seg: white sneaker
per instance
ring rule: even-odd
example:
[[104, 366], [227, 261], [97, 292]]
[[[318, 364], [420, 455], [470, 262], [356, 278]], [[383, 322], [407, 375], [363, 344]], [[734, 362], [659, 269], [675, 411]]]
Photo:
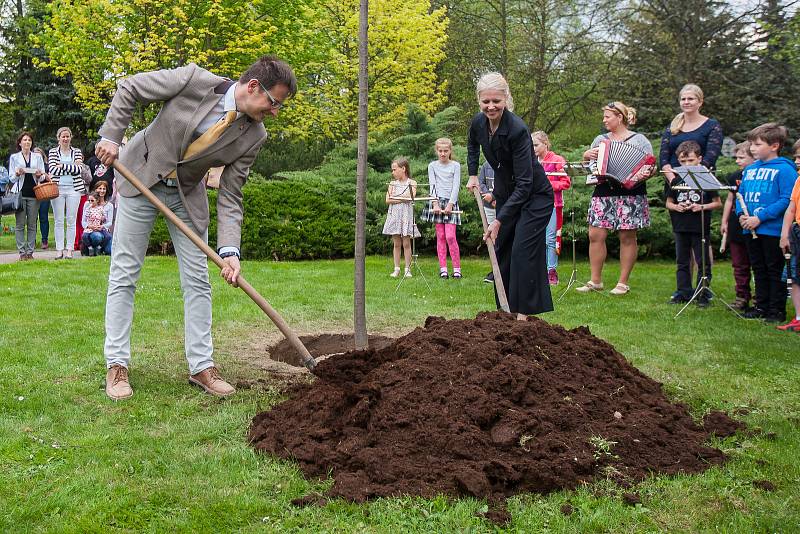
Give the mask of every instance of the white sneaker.
[[410, 270], [411, 269], [406, 269], [404, 275], [405, 278], [410, 278], [413, 276]]
[[400, 268], [398, 267], [399, 268], [395, 268], [393, 272], [390, 275], [390, 277], [395, 278], [399, 277], [400, 273]]

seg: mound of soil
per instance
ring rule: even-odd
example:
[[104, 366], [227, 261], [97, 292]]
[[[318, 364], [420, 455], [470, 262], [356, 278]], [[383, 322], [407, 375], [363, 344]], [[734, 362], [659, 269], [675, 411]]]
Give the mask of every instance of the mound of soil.
[[331, 472], [335, 482], [327, 495], [357, 501], [391, 495], [469, 495], [494, 501], [522, 492], [547, 492], [609, 477], [626, 485], [653, 473], [696, 473], [725, 460], [723, 452], [704, 445], [710, 434], [694, 422], [685, 405], [669, 402], [660, 385], [637, 370], [609, 344], [591, 335], [585, 326], [568, 331], [538, 319], [523, 322], [506, 313], [481, 313], [473, 320], [447, 320], [431, 316], [422, 327], [382, 348], [348, 352], [319, 363], [315, 383], [298, 386], [286, 401], [253, 419], [248, 438], [255, 449], [297, 461], [306, 476], [325, 477]]

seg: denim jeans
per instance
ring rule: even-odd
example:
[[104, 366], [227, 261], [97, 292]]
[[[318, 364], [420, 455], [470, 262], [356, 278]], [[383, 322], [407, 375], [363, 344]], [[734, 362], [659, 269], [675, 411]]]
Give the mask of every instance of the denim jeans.
[[547, 264], [548, 270], [557, 268], [558, 264], [558, 255], [556, 252], [557, 219], [556, 212], [556, 208], [554, 208], [546, 229]]
[[39, 208], [39, 221], [41, 236], [41, 242], [46, 244], [49, 240], [49, 214], [51, 203], [49, 199], [45, 201], [40, 201]]

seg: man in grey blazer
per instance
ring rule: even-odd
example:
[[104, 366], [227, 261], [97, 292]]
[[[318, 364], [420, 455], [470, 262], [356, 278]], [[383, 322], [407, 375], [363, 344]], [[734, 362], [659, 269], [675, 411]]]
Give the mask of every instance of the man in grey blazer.
[[[226, 264], [220, 275], [234, 286], [240, 271], [240, 246], [243, 215], [242, 190], [250, 168], [267, 136], [262, 120], [277, 115], [285, 100], [296, 93], [297, 83], [291, 67], [272, 56], [263, 56], [235, 82], [215, 75], [193, 64], [169, 70], [140, 73], [120, 81], [103, 125], [95, 153], [107, 167], [117, 158], [177, 215], [207, 241], [209, 222], [209, 205], [203, 177], [211, 167], [226, 166], [221, 176], [217, 200], [218, 248]], [[121, 176], [117, 178], [119, 204], [116, 217], [105, 316], [106, 395], [115, 400], [127, 398], [134, 394], [129, 382], [130, 338], [135, 290], [158, 210]], [[185, 349], [191, 383], [216, 396], [228, 396], [236, 390], [219, 375], [212, 358], [213, 348], [211, 336], [212, 308], [206, 255], [168, 221], [169, 230], [176, 252], [184, 301]], [[137, 104], [148, 104], [163, 101], [162, 108], [154, 120], [130, 140], [120, 153], [119, 147]], [[213, 128], [221, 134], [208, 146], [189, 156], [185, 156], [191, 143]]]

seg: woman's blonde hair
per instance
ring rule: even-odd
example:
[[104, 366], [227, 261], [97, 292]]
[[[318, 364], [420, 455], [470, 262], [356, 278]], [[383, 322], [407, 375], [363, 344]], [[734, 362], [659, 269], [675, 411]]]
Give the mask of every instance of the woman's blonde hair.
[[533, 140], [538, 139], [547, 146], [548, 150], [552, 147], [549, 137], [544, 131], [539, 130], [532, 133], [530, 138]]
[[[683, 112], [679, 112], [673, 119], [670, 125], [670, 131], [672, 135], [675, 135], [681, 131], [685, 123], [685, 116]], [[694, 84], [685, 84], [678, 94], [680, 95], [686, 92], [692, 93], [702, 104], [704, 98], [703, 92], [700, 87]]]
[[453, 159], [453, 143], [451, 139], [446, 137], [443, 137], [436, 140], [434, 145], [435, 149], [440, 145], [446, 145], [450, 150], [449, 160], [452, 161]]
[[513, 97], [512, 97], [508, 83], [504, 77], [499, 72], [489, 72], [480, 77], [476, 85], [476, 95], [479, 101], [480, 97], [480, 93], [486, 90], [496, 90], [500, 91], [504, 94], [506, 101], [506, 107], [508, 110], [513, 112], [514, 108]]
[[57, 131], [56, 139], [57, 137], [57, 140], [64, 131], [70, 132], [69, 133], [71, 137], [73, 135], [71, 130], [69, 127], [63, 126], [65, 127], [60, 127]]
[[622, 102], [618, 101], [614, 101], [601, 108], [605, 111], [608, 110], [620, 116], [626, 126], [633, 126], [636, 122], [637, 116], [637, 112], [635, 108], [626, 105]]

